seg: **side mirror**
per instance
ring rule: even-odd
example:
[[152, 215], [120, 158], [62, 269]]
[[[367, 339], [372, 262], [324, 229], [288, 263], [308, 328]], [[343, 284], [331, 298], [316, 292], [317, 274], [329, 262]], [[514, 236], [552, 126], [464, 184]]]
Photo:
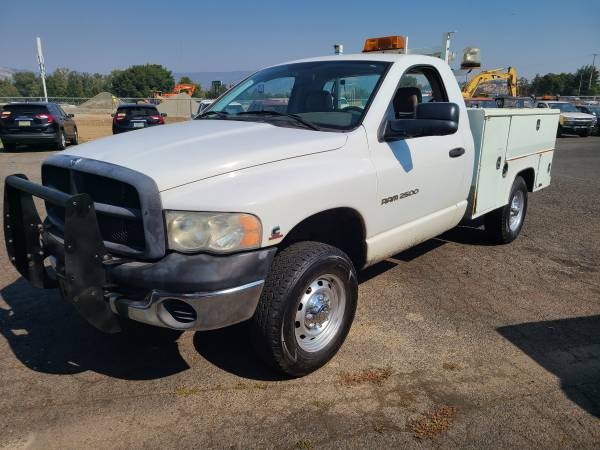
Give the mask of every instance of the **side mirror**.
[[116, 113], [111, 113], [111, 117], [115, 117], [116, 115]]
[[75, 114], [71, 113], [70, 114], [69, 112], [68, 117], [71, 118], [75, 117]]
[[162, 117], [167, 117], [167, 113], [164, 113], [164, 112], [160, 114]]
[[417, 105], [414, 119], [403, 119], [391, 120], [386, 123], [383, 138], [386, 141], [393, 141], [408, 138], [424, 136], [441, 136], [455, 133], [458, 129], [460, 111], [458, 105], [454, 103], [442, 102], [435, 102], [433, 103], [423, 103]]

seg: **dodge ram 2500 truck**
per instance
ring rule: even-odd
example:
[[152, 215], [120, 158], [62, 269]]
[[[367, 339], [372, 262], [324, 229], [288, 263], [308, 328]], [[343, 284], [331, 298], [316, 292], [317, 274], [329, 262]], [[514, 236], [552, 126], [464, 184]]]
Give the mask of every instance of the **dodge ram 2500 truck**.
[[[128, 320], [180, 330], [208, 330], [248, 321], [250, 337], [264, 360], [291, 376], [305, 375], [329, 361], [341, 346], [352, 324], [357, 304], [357, 271], [457, 226], [463, 220], [484, 216], [486, 232], [498, 243], [509, 243], [518, 236], [526, 217], [528, 195], [549, 185], [559, 110], [467, 109], [455, 77], [446, 62], [434, 57], [380, 52], [322, 57], [283, 64], [261, 70], [232, 88], [192, 121], [96, 140], [51, 156], [42, 165], [42, 185], [17, 174], [5, 178], [4, 229], [8, 254], [16, 269], [36, 287], [59, 287], [63, 297], [92, 325], [107, 332], [117, 332]], [[47, 216], [42, 222], [31, 197], [44, 199]]]

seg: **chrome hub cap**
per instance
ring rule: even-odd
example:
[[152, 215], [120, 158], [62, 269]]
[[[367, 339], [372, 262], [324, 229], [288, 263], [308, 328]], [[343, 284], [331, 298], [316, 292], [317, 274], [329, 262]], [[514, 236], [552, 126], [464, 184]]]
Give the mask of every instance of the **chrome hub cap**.
[[311, 282], [300, 299], [295, 317], [295, 334], [298, 345], [306, 352], [317, 352], [326, 347], [336, 336], [341, 326], [345, 307], [345, 292], [342, 281], [335, 275], [328, 274], [320, 276]]
[[512, 232], [516, 231], [519, 227], [521, 223], [523, 218], [524, 200], [524, 195], [522, 191], [517, 191], [513, 197], [510, 204], [509, 227]]

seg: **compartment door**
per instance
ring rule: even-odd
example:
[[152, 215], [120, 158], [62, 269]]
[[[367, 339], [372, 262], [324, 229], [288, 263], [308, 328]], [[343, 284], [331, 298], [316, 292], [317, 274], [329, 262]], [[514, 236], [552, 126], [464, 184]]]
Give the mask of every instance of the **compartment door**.
[[551, 171], [554, 151], [548, 151], [540, 154], [540, 158], [535, 185], [535, 190], [541, 189], [550, 185], [551, 179]]
[[501, 206], [504, 200], [503, 197], [505, 190], [503, 186], [505, 180], [502, 176], [502, 170], [506, 157], [506, 152], [511, 120], [510, 116], [489, 116], [485, 118], [484, 131], [484, 135], [482, 140], [475, 196], [475, 210], [473, 216], [477, 216]]

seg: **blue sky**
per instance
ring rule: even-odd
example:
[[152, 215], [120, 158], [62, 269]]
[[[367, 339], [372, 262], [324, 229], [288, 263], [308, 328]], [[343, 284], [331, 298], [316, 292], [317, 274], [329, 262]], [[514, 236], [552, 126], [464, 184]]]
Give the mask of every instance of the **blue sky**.
[[481, 2], [474, 8], [474, 2], [458, 0], [440, 2], [428, 1], [311, 1], [193, 1], [73, 1], [52, 0], [43, 2], [0, 1], [0, 66], [27, 69], [35, 69], [35, 36], [40, 35], [43, 40], [47, 70], [65, 66], [75, 70], [102, 73], [140, 63], [161, 63], [175, 72], [249, 70], [288, 60], [331, 53], [333, 43], [343, 42], [346, 53], [360, 51], [365, 38], [397, 34], [407, 35], [412, 48], [439, 45], [443, 31], [457, 30], [452, 49], [458, 53], [467, 45], [481, 47], [484, 67], [490, 68], [514, 65], [521, 75], [530, 77], [537, 73], [572, 71], [592, 60], [591, 53], [600, 52], [600, 0], [541, 1], [509, 0]]

